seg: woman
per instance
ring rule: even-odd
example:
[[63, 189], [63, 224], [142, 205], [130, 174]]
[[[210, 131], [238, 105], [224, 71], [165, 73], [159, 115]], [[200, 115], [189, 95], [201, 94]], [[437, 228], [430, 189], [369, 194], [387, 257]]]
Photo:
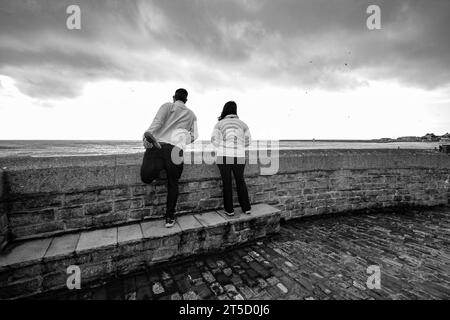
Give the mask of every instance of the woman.
[[247, 187], [244, 179], [245, 159], [245, 147], [249, 146], [251, 137], [248, 126], [241, 120], [237, 117], [237, 106], [234, 101], [230, 101], [225, 104], [221, 115], [218, 119], [219, 121], [215, 126], [211, 140], [216, 149], [217, 162], [220, 172], [223, 184], [223, 192], [224, 206], [226, 214], [230, 216], [234, 216], [232, 185], [232, 172], [235, 179], [239, 203], [244, 213], [251, 214], [251, 208]]

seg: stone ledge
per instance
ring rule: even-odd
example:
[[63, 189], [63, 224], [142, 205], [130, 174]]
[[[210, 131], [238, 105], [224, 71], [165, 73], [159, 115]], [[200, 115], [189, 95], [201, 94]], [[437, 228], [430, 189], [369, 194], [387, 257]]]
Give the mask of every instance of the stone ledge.
[[[142, 154], [134, 155], [120, 155], [81, 157], [27, 158], [0, 159], [0, 167], [6, 167], [5, 173], [8, 177], [8, 185], [11, 197], [19, 197], [36, 194], [55, 193], [66, 193], [93, 190], [100, 188], [112, 188], [119, 185], [141, 184], [139, 170], [142, 159]], [[273, 153], [270, 158], [279, 161], [279, 168], [278, 173], [291, 173], [312, 171], [357, 170], [396, 168], [400, 169], [413, 168], [446, 169], [450, 168], [450, 156], [441, 153], [424, 150], [399, 150], [381, 149], [377, 150], [363, 149], [361, 150], [293, 150]], [[216, 165], [200, 164], [187, 164], [180, 181], [200, 181], [221, 178]], [[259, 176], [261, 171], [262, 164], [249, 164], [246, 168], [246, 176]]]
[[9, 234], [9, 228], [8, 224], [9, 224], [6, 205], [4, 200], [5, 198], [6, 191], [5, 184], [5, 176], [4, 172], [0, 167], [0, 253], [6, 245], [8, 240]]
[[130, 225], [64, 235], [51, 238], [32, 240], [12, 245], [7, 251], [0, 255], [0, 299], [27, 297], [38, 293], [65, 288], [68, 275], [66, 271], [69, 265], [78, 265], [81, 270], [81, 286], [137, 271], [164, 261], [177, 259], [195, 254], [233, 246], [271, 234], [279, 231], [281, 211], [267, 204], [253, 205], [252, 215], [246, 215], [237, 210], [234, 217], [225, 216], [215, 211], [178, 218], [175, 226], [169, 229], [165, 228], [163, 220], [138, 223]]

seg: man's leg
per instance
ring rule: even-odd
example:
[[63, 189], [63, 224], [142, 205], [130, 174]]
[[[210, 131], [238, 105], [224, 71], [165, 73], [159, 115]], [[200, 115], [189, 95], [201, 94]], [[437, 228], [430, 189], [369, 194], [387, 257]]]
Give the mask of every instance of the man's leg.
[[[223, 194], [224, 208], [227, 213], [233, 213], [234, 211], [233, 204], [232, 183], [231, 167], [232, 165], [227, 164], [218, 164], [218, 165], [222, 180]], [[225, 158], [223, 162], [224, 163], [225, 163]]]
[[245, 182], [244, 175], [245, 164], [234, 164], [236, 165], [232, 165], [232, 168], [236, 183], [238, 198], [241, 207], [244, 213], [245, 212], [249, 212], [251, 209], [251, 207], [248, 194], [248, 190]]
[[148, 184], [152, 183], [155, 179], [159, 177], [160, 172], [164, 167], [164, 162], [161, 156], [161, 151], [154, 149], [147, 149], [144, 155], [140, 173], [142, 182]]
[[[171, 156], [173, 147], [165, 145], [163, 146], [165, 158], [165, 167], [167, 174], [167, 192], [166, 215], [166, 219], [173, 220], [176, 209], [176, 206], [179, 192], [178, 183], [182, 173], [183, 169], [183, 163], [179, 164], [175, 164], [172, 160]], [[182, 156], [182, 152], [180, 149], [180, 156]]]

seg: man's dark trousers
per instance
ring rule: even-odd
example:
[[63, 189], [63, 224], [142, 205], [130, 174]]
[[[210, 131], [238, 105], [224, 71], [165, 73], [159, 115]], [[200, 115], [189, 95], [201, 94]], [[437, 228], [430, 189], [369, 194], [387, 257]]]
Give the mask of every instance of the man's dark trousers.
[[173, 219], [179, 192], [178, 189], [178, 182], [181, 176], [183, 169], [183, 163], [179, 164], [175, 164], [172, 159], [172, 150], [175, 148], [176, 155], [182, 157], [182, 150], [179, 149], [170, 144], [161, 143], [161, 150], [155, 147], [146, 150], [141, 168], [141, 179], [144, 183], [149, 184], [159, 177], [161, 171], [165, 170], [167, 174], [167, 193], [166, 214], [166, 218]]

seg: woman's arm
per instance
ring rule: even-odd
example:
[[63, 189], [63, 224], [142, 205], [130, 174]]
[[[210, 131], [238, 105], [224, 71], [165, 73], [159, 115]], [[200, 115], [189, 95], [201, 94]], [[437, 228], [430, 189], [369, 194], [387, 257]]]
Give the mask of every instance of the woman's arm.
[[249, 147], [251, 143], [251, 136], [250, 131], [248, 127], [249, 126], [245, 126], [244, 132], [245, 146], [245, 147]]
[[221, 144], [222, 138], [222, 134], [219, 128], [219, 123], [217, 123], [214, 128], [213, 131], [211, 139], [211, 143], [216, 147], [219, 147]]

